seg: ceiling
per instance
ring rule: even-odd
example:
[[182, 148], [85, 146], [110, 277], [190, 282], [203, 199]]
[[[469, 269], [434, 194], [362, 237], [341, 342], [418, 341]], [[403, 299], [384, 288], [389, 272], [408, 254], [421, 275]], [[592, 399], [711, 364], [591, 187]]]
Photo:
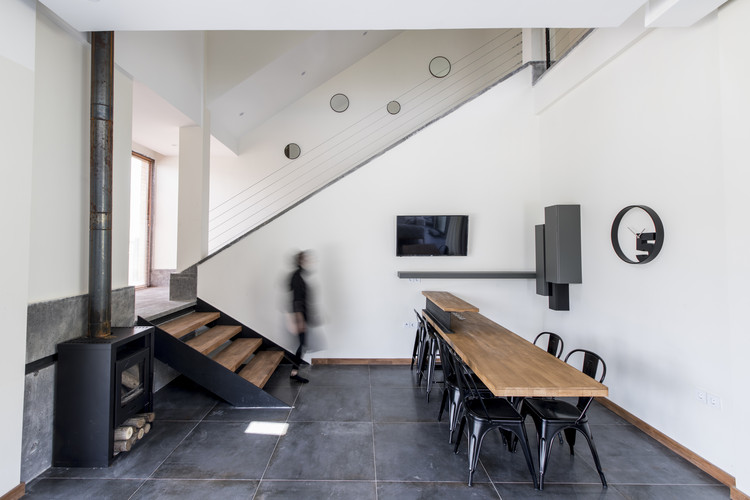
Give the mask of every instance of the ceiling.
[[[39, 0], [55, 15], [77, 31], [206, 31], [206, 96], [214, 135], [236, 152], [236, 144], [242, 135], [391, 39], [402, 30], [486, 28], [553, 27], [585, 28], [618, 27], [642, 7], [646, 26], [689, 26], [727, 0], [515, 0], [378, 0], [368, 4], [347, 0]], [[136, 82], [134, 86], [134, 140], [163, 155], [177, 155], [179, 127], [192, 124], [191, 120], [150, 89]], [[212, 150], [230, 152], [215, 142]], [[253, 109], [252, 119], [243, 112]]]
[[381, 0], [365, 4], [349, 0], [210, 0], [40, 0], [44, 4], [78, 31], [207, 30], [383, 30], [479, 28], [558, 27], [609, 27], [618, 26], [639, 8], [645, 4], [647, 0], [464, 0], [460, 2], [452, 0]]

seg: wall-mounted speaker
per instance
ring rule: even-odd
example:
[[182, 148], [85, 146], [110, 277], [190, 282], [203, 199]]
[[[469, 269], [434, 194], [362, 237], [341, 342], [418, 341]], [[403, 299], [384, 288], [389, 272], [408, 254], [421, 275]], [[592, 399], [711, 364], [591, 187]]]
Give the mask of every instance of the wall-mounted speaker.
[[545, 208], [545, 224], [535, 226], [535, 242], [537, 277], [537, 294], [549, 297], [549, 307], [554, 310], [569, 310], [569, 294], [568, 285], [574, 283], [582, 283], [581, 240], [580, 205], [556, 205]]

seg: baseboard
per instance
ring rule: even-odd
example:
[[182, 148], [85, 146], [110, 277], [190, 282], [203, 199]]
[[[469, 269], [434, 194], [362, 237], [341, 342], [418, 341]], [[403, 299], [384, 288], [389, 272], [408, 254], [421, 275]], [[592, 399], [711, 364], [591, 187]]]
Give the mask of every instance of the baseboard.
[[20, 484], [0, 497], [0, 500], [17, 500], [21, 498], [25, 495], [25, 483], [21, 482]]
[[411, 365], [411, 358], [399, 358], [379, 359], [357, 358], [312, 358], [311, 363], [313, 365]]
[[[596, 398], [596, 400], [611, 411], [630, 423], [680, 456], [705, 472], [718, 481], [729, 487], [732, 492], [731, 499], [746, 500], [750, 500], [750, 498], [745, 495], [736, 489], [736, 481], [733, 476], [701, 457], [687, 448], [611, 401], [605, 398]], [[734, 497], [735, 492], [741, 496]]]

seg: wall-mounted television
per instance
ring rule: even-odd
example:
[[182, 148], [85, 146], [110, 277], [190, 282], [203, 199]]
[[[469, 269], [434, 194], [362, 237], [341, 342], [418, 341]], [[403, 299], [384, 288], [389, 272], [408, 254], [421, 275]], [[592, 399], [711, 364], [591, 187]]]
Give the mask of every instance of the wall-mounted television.
[[396, 256], [467, 256], [468, 228], [468, 215], [430, 216], [410, 216], [396, 216]]

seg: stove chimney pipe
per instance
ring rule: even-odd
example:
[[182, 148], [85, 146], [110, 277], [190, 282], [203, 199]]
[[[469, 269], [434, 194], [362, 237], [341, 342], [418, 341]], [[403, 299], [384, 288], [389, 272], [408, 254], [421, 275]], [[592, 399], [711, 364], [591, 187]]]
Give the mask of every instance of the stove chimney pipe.
[[88, 336], [98, 338], [111, 336], [111, 279], [112, 211], [112, 174], [113, 122], [114, 32], [91, 32], [91, 95], [90, 118], [90, 207]]

